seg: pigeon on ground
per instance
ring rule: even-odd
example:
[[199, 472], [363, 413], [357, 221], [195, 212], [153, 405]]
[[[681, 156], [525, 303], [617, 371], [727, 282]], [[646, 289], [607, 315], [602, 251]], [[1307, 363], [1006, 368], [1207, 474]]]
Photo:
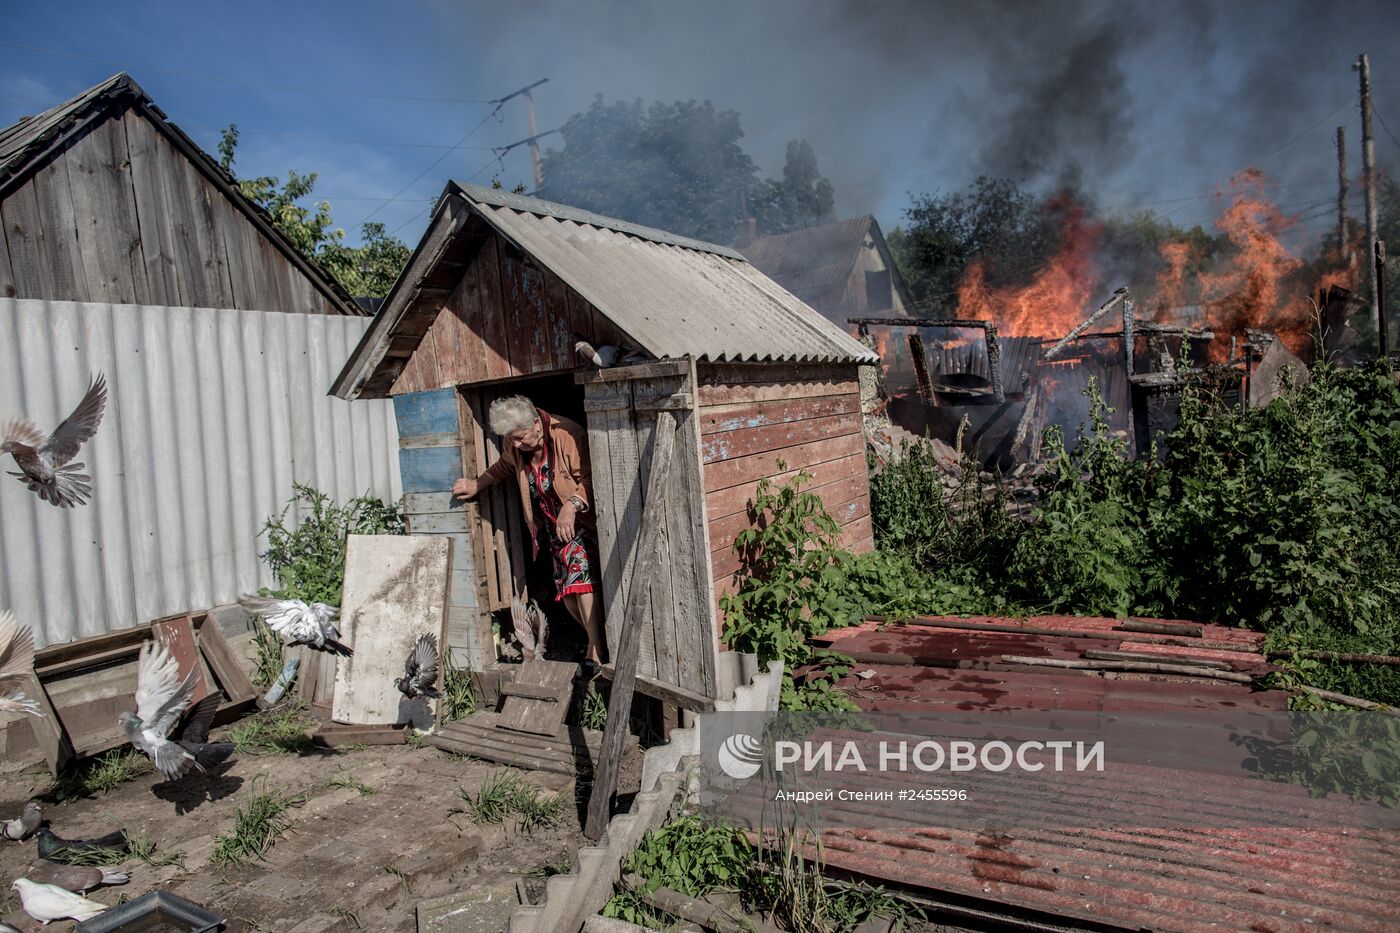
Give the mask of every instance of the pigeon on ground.
[[91, 478], [83, 472], [84, 463], [74, 461], [82, 445], [95, 434], [104, 414], [107, 393], [104, 376], [99, 375], [90, 385], [83, 399], [68, 417], [47, 438], [30, 422], [24, 419], [13, 420], [6, 426], [0, 452], [10, 454], [21, 472], [10, 472], [45, 501], [62, 508], [83, 505], [91, 495]]
[[125, 833], [119, 830], [101, 837], [88, 840], [66, 840], [57, 836], [46, 826], [37, 831], [37, 853], [42, 858], [66, 864], [71, 864], [89, 859], [94, 855], [113, 851], [124, 854], [129, 853], [130, 843]]
[[521, 646], [523, 659], [527, 661], [543, 659], [547, 634], [547, 620], [538, 603], [532, 600], [527, 605], [524, 597], [516, 596], [511, 599], [511, 616], [515, 637]]
[[646, 357], [640, 351], [612, 345], [595, 346], [583, 337], [576, 334], [575, 352], [587, 362], [600, 369], [642, 362]]
[[439, 694], [434, 686], [438, 678], [440, 656], [436, 638], [430, 634], [424, 634], [419, 636], [406, 661], [404, 677], [395, 680], [395, 685], [402, 694], [410, 699], [421, 697], [438, 698]]
[[26, 627], [19, 624], [10, 610], [0, 611], [0, 715], [8, 713], [25, 713], [37, 716], [42, 716], [36, 701], [18, 690], [19, 682], [30, 674], [33, 668], [34, 643], [32, 632]]
[[40, 884], [21, 878], [11, 884], [19, 893], [25, 912], [45, 925], [53, 920], [71, 919], [81, 922], [91, 919], [107, 909], [106, 905], [87, 899], [51, 884]]
[[127, 873], [97, 866], [73, 866], [60, 864], [46, 859], [38, 859], [32, 863], [26, 874], [29, 880], [36, 883], [54, 885], [74, 893], [82, 894], [102, 886], [112, 886], [125, 884], [130, 880]]
[[340, 609], [320, 603], [308, 604], [302, 600], [247, 596], [239, 601], [245, 608], [261, 616], [270, 627], [292, 645], [305, 645], [311, 648], [349, 657], [353, 654], [352, 650], [340, 642], [340, 633], [334, 624]]
[[28, 801], [24, 807], [20, 816], [3, 824], [3, 836], [7, 839], [18, 841], [26, 839], [38, 829], [42, 821], [41, 809], [35, 801]]
[[[135, 696], [137, 708], [135, 713], [125, 711], [118, 715], [118, 722], [130, 743], [151, 758], [158, 771], [170, 781], [181, 777], [197, 764], [195, 755], [170, 739], [170, 735], [189, 703], [195, 689], [195, 670], [181, 681], [177, 659], [164, 644], [157, 640], [143, 647], [138, 664], [138, 684]], [[211, 717], [213, 711], [202, 711]]]

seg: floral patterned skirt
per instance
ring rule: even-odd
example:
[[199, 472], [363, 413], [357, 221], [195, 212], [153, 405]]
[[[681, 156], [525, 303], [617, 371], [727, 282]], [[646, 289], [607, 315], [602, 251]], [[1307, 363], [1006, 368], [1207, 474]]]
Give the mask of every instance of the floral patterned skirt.
[[558, 601], [566, 596], [594, 592], [595, 587], [598, 546], [593, 531], [578, 525], [574, 536], [569, 542], [559, 542], [555, 524], [546, 518], [543, 522], [544, 535], [553, 561], [553, 572]]

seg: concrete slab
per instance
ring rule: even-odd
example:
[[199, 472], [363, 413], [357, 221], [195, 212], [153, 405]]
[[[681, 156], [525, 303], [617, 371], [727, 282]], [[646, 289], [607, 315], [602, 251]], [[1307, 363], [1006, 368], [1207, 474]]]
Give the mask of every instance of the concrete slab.
[[353, 657], [342, 659], [337, 666], [332, 716], [337, 722], [366, 724], [411, 722], [418, 729], [431, 729], [435, 715], [430, 700], [408, 700], [394, 687], [394, 680], [403, 676], [406, 660], [420, 634], [432, 634], [444, 645], [446, 612], [449, 599], [450, 537], [436, 535], [384, 536], [349, 535], [347, 542], [345, 581], [339, 622], [344, 642], [355, 650]]
[[490, 888], [450, 895], [422, 902], [417, 906], [418, 933], [500, 933], [505, 930], [514, 909], [520, 905], [514, 882], [507, 882]]

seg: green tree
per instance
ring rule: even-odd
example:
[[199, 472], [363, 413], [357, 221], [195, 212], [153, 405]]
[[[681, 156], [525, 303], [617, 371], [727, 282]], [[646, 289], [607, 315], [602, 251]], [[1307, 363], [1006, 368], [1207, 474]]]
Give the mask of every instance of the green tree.
[[[311, 197], [318, 177], [314, 171], [303, 175], [291, 169], [285, 181], [272, 176], [236, 180], [241, 192], [269, 214], [274, 225], [309, 259], [317, 263], [354, 296], [383, 297], [394, 283], [411, 255], [410, 249], [401, 241], [389, 234], [382, 223], [367, 223], [362, 226], [362, 245], [354, 248], [344, 243], [344, 229], [334, 227], [330, 202], [322, 200], [309, 209], [303, 202]], [[218, 146], [220, 166], [232, 176], [239, 136], [236, 124], [230, 124], [223, 132]]]
[[746, 201], [761, 234], [782, 232], [834, 219], [834, 199], [831, 184], [819, 173], [815, 152], [805, 140], [789, 143], [782, 180], [764, 180], [741, 144], [743, 133], [738, 112], [717, 110], [711, 102], [604, 102], [600, 94], [586, 111], [571, 116], [562, 126], [563, 148], [546, 150], [542, 159], [543, 183], [538, 196], [614, 217], [713, 242], [727, 243], [734, 240]]

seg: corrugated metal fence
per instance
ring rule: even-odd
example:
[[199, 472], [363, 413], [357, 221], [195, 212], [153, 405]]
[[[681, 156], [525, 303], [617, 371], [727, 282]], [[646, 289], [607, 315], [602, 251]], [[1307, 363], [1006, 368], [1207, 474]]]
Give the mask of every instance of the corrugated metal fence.
[[[273, 581], [258, 555], [264, 543], [258, 531], [291, 498], [293, 481], [310, 485], [343, 501], [367, 491], [396, 501], [400, 494], [397, 435], [390, 401], [346, 402], [326, 395], [334, 376], [370, 322], [365, 318], [227, 310], [0, 299], [0, 423], [24, 414], [47, 433], [78, 403], [92, 375], [104, 371], [110, 388], [107, 412], [99, 432], [81, 454], [94, 480], [94, 499], [77, 510], [62, 510], [42, 502], [9, 476], [0, 476], [0, 608], [11, 608], [32, 627], [41, 646], [136, 625], [164, 615], [226, 603]], [[0, 467], [14, 469], [7, 455]]]

